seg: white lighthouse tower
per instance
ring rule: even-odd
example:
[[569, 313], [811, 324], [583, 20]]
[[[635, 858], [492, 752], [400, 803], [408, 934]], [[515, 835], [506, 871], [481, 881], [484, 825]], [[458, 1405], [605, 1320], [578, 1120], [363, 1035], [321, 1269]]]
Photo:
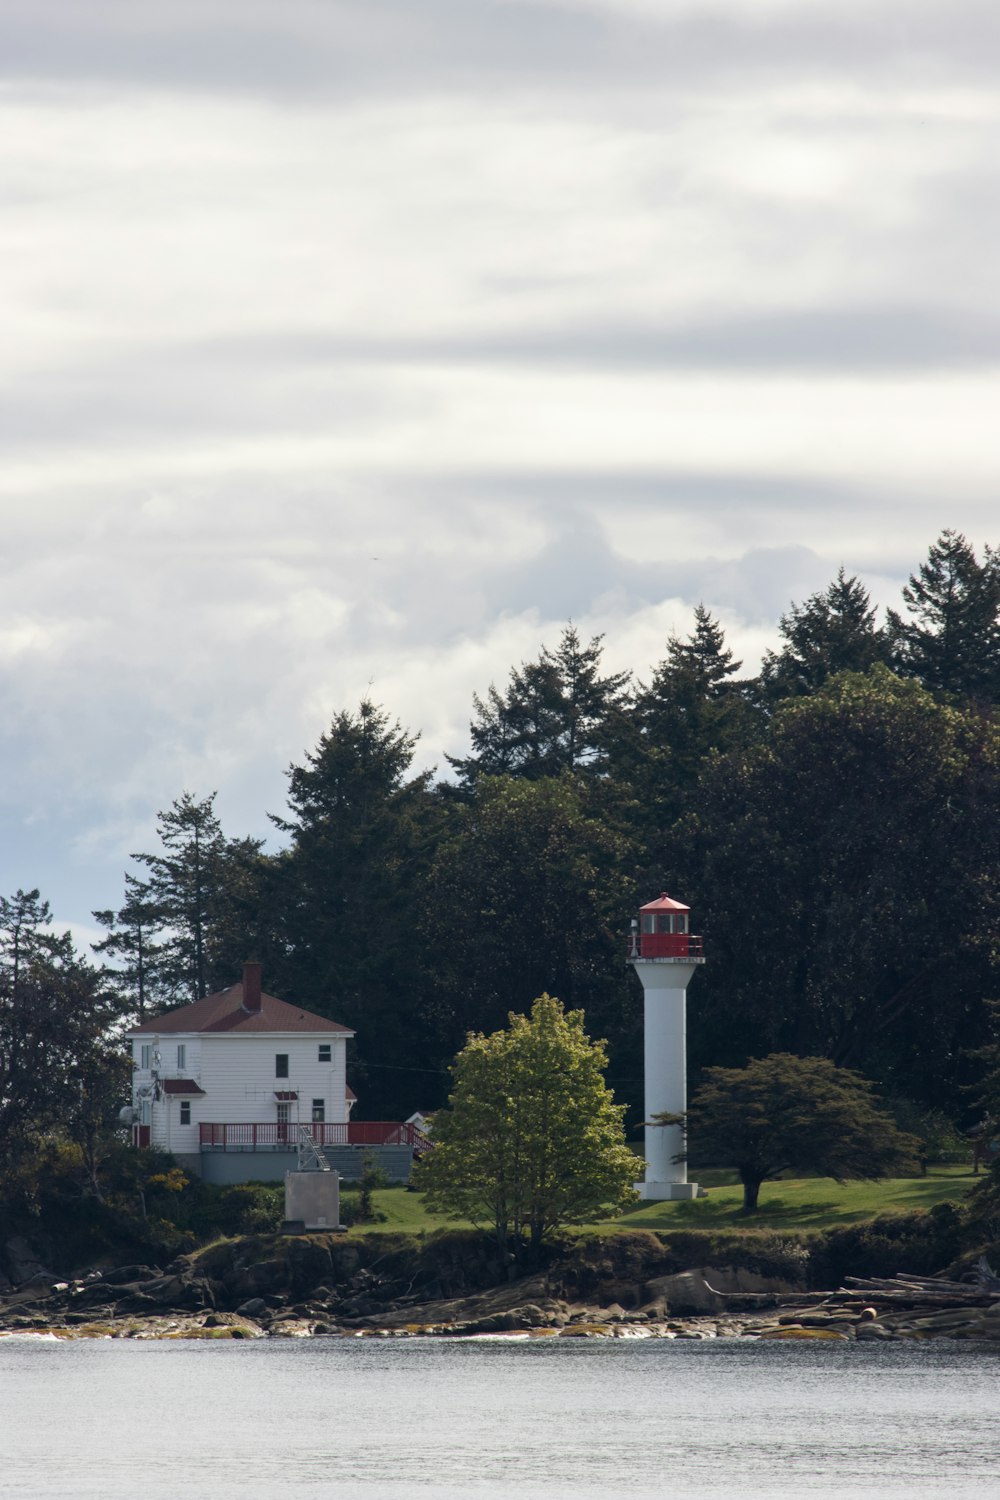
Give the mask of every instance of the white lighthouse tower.
[[664, 894], [640, 908], [639, 920], [633, 920], [629, 958], [644, 987], [645, 1097], [644, 1101], [646, 1180], [635, 1185], [641, 1198], [648, 1200], [694, 1199], [699, 1185], [687, 1181], [686, 1162], [673, 1160], [685, 1150], [684, 1130], [679, 1126], [662, 1126], [651, 1122], [661, 1113], [685, 1114], [687, 1106], [686, 1083], [686, 989], [698, 966], [704, 963], [702, 938], [690, 934], [690, 908]]

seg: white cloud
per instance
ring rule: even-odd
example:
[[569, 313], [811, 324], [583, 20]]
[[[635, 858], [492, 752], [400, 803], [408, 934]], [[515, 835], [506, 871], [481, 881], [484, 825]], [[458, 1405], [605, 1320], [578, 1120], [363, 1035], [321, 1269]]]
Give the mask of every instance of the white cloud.
[[700, 600], [721, 616], [749, 670], [772, 640], [779, 612], [828, 581], [841, 561], [887, 602], [944, 524], [995, 541], [995, 414], [1000, 335], [993, 257], [999, 108], [985, 62], [998, 24], [985, 5], [803, 0], [426, 0], [300, 0], [96, 1], [0, 0], [6, 52], [0, 97], [1, 321], [0, 745], [0, 878], [10, 887], [40, 884], [74, 920], [117, 899], [124, 856], [151, 843], [154, 815], [184, 789], [213, 790], [229, 831], [266, 833], [265, 810], [281, 810], [284, 768], [316, 742], [334, 710], [370, 692], [422, 736], [421, 764], [463, 751], [472, 695], [554, 641], [570, 615], [584, 634], [605, 631], [609, 665], [647, 674]]

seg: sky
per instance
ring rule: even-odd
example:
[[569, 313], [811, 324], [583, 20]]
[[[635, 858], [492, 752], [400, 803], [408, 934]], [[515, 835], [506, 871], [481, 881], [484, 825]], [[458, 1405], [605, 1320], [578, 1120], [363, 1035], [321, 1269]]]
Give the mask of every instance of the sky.
[[420, 737], [419, 768], [467, 750], [471, 700], [574, 623], [584, 637], [604, 633], [606, 665], [648, 675], [703, 601], [751, 671], [776, 640], [779, 615], [828, 583], [842, 564], [888, 605], [945, 526], [980, 548], [998, 537], [1000, 10], [981, 0], [512, 0], [0, 0], [0, 894], [37, 886], [82, 943], [95, 934], [91, 910], [119, 904], [130, 853], [155, 848], [155, 814], [186, 790], [215, 802], [228, 836], [273, 834], [266, 813], [284, 811], [285, 770], [314, 746], [335, 712], [369, 695]]

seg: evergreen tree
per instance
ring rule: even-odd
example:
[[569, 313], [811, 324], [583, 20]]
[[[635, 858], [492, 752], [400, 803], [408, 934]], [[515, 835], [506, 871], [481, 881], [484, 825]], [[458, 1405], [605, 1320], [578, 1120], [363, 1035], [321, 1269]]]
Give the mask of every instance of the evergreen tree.
[[555, 652], [543, 647], [539, 660], [512, 669], [508, 687], [503, 694], [492, 684], [485, 700], [474, 694], [475, 718], [469, 726], [473, 754], [465, 759], [446, 757], [467, 787], [480, 776], [509, 774], [534, 780], [584, 768], [594, 769], [600, 760], [601, 725], [626, 700], [629, 672], [600, 675], [603, 636], [596, 636], [585, 646], [571, 623], [564, 630]]
[[762, 686], [769, 697], [805, 696], [820, 689], [829, 678], [842, 671], [866, 672], [877, 662], [887, 660], [888, 649], [884, 635], [876, 626], [876, 612], [860, 579], [846, 576], [842, 565], [835, 580], [824, 590], [813, 595], [802, 605], [793, 605], [788, 613], [782, 616], [778, 630], [786, 643], [779, 653], [766, 652], [762, 666]]
[[664, 659], [655, 669], [651, 683], [637, 692], [634, 711], [620, 714], [607, 725], [605, 741], [612, 776], [629, 784], [632, 796], [632, 808], [622, 808], [636, 846], [640, 884], [661, 880], [673, 825], [689, 805], [706, 759], [748, 741], [755, 733], [755, 714], [736, 675], [742, 666], [726, 645], [723, 629], [701, 603], [695, 609], [695, 628], [686, 639], [671, 635]]
[[11, 1004], [16, 1008], [22, 985], [33, 964], [40, 960], [65, 960], [71, 950], [68, 933], [59, 938], [45, 931], [52, 919], [49, 903], [41, 898], [37, 888], [28, 892], [18, 889], [13, 897], [0, 897], [0, 979]]
[[896, 668], [904, 675], [915, 677], [931, 691], [990, 701], [1000, 700], [1000, 555], [987, 546], [982, 564], [963, 535], [946, 529], [931, 547], [926, 560], [902, 591], [910, 619], [890, 610], [887, 614], [887, 632]]
[[356, 713], [341, 710], [303, 765], [293, 765], [288, 772], [289, 817], [272, 819], [291, 841], [277, 871], [276, 890], [284, 926], [284, 954], [277, 971], [282, 994], [358, 1030], [354, 1079], [366, 1115], [394, 1108], [401, 1084], [415, 1085], [403, 1070], [424, 1065], [425, 1029], [421, 1024], [422, 956], [418, 930], [419, 897], [430, 856], [429, 844], [440, 810], [429, 790], [430, 772], [408, 777], [417, 740], [367, 699]]
[[198, 802], [187, 790], [166, 810], [158, 814], [157, 831], [163, 851], [158, 854], [141, 853], [131, 856], [150, 871], [147, 882], [141, 883], [141, 899], [152, 914], [154, 927], [163, 935], [156, 966], [165, 993], [175, 999], [196, 1000], [209, 993], [210, 983], [232, 976], [221, 976], [213, 969], [213, 943], [218, 939], [220, 922], [234, 865], [260, 850], [260, 840], [227, 841], [214, 809], [215, 793]]
[[93, 951], [118, 960], [117, 964], [105, 971], [107, 979], [118, 986], [139, 1024], [143, 1022], [151, 1006], [155, 1006], [163, 998], [160, 978], [161, 948], [155, 939], [163, 924], [161, 912], [148, 884], [126, 872], [125, 879], [125, 899], [121, 908], [99, 910], [92, 913], [97, 922], [107, 930], [107, 937], [92, 945]]
[[456, 809], [446, 835], [438, 845], [424, 893], [426, 946], [433, 966], [433, 984], [425, 1014], [442, 1058], [450, 1057], [466, 1032], [496, 1028], [525, 994], [561, 991], [570, 1005], [585, 1009], [589, 1024], [608, 1034], [618, 1076], [635, 1068], [641, 1075], [641, 1002], [636, 1001], [622, 964], [621, 922], [634, 904], [634, 890], [623, 873], [629, 854], [622, 838], [588, 810], [589, 782], [568, 775], [532, 782], [513, 777], [481, 778], [472, 797]]
[[12, 1163], [40, 1132], [58, 1128], [69, 1129], [80, 1116], [83, 1096], [96, 1090], [113, 1048], [110, 1031], [118, 1017], [118, 1006], [97, 973], [75, 955], [68, 933], [57, 937], [41, 930], [51, 921], [49, 907], [36, 890], [26, 893], [20, 890], [11, 898], [0, 898], [0, 1162]]
[[[870, 1180], [916, 1172], [919, 1141], [899, 1131], [889, 1116], [874, 1105], [872, 1084], [856, 1072], [838, 1067], [825, 1058], [775, 1054], [752, 1060], [744, 1069], [706, 1068], [705, 1080], [694, 1096], [686, 1119], [691, 1154], [707, 1165], [736, 1167], [744, 1188], [743, 1214], [756, 1212], [761, 1184], [788, 1172], [844, 1179]], [[663, 1116], [664, 1124], [676, 1123], [677, 1116]]]
[[745, 725], [748, 708], [733, 679], [742, 665], [726, 646], [723, 629], [701, 603], [695, 608], [695, 628], [685, 641], [673, 634], [668, 642], [665, 660], [656, 668], [650, 686], [639, 691], [636, 703], [637, 716], [648, 743], [669, 751], [676, 781], [685, 789], [692, 787], [708, 753], [730, 749]]

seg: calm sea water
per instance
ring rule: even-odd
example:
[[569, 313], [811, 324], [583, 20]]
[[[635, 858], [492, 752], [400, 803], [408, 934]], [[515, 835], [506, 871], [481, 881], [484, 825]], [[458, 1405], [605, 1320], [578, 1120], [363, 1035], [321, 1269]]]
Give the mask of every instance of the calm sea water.
[[966, 1344], [796, 1346], [737, 1340], [702, 1342], [261, 1341], [250, 1343], [59, 1342], [20, 1338], [0, 1340], [0, 1494], [39, 1500], [65, 1496], [123, 1500], [174, 1494], [189, 1500], [268, 1500], [302, 1495], [354, 1500], [490, 1500], [494, 1497], [660, 1497], [664, 1500], [761, 1500], [765, 1497], [1000, 1497], [1000, 1353]]

